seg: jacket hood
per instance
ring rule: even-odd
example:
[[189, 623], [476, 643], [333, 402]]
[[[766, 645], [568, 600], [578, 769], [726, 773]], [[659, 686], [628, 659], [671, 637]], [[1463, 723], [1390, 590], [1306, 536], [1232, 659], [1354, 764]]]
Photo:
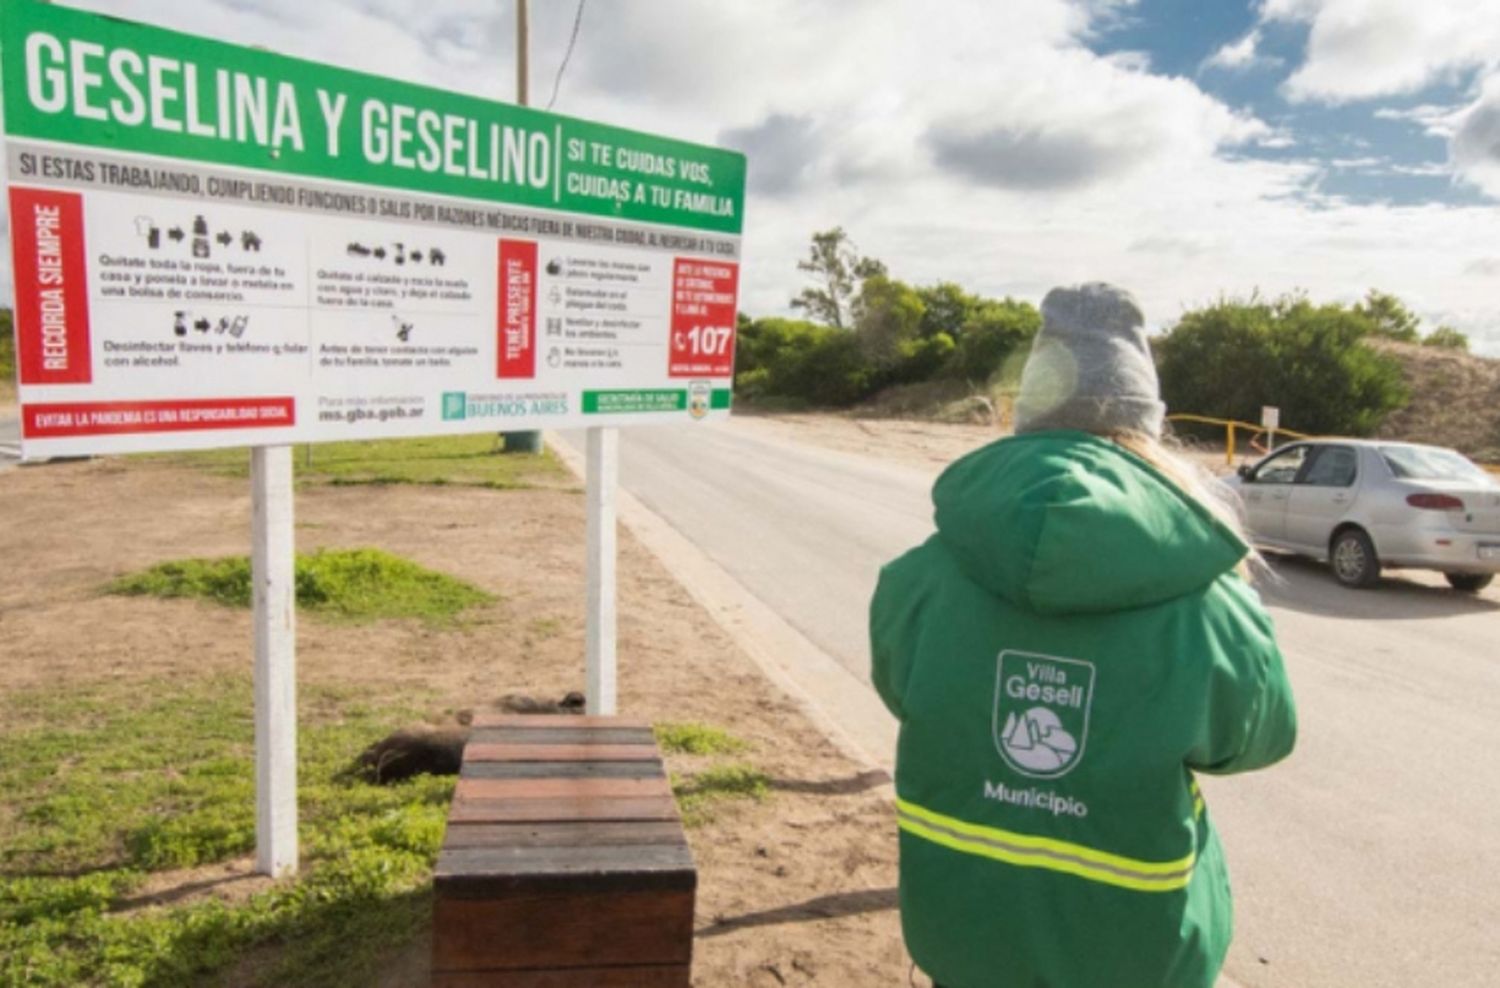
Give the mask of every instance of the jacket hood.
[[1202, 506], [1148, 463], [1110, 441], [1082, 432], [1052, 431], [1007, 438], [981, 448], [953, 463], [936, 482], [933, 493], [939, 537], [967, 575], [990, 592], [1036, 612], [1056, 614], [1116, 611], [1157, 603], [1198, 590], [1234, 567], [1248, 552], [1246, 544]]

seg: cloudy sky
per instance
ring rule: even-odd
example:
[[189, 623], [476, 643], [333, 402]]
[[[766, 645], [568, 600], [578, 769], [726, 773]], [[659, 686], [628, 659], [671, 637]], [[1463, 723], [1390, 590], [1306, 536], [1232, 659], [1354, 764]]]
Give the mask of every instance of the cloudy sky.
[[[1444, 321], [1471, 333], [1477, 350], [1500, 356], [1500, 0], [947, 0], [586, 0], [574, 53], [552, 107], [558, 112], [747, 151], [751, 176], [742, 307], [754, 315], [781, 312], [801, 284], [795, 266], [813, 231], [842, 224], [864, 252], [885, 260], [895, 275], [920, 284], [949, 278], [979, 292], [1038, 300], [1052, 285], [1103, 278], [1131, 287], [1158, 327], [1218, 296], [1303, 289], [1319, 300], [1353, 300], [1374, 286], [1401, 296], [1433, 326]], [[506, 0], [75, 0], [71, 5], [504, 100], [514, 96], [513, 5]], [[532, 102], [546, 105], [578, 10], [576, 0], [532, 0]]]

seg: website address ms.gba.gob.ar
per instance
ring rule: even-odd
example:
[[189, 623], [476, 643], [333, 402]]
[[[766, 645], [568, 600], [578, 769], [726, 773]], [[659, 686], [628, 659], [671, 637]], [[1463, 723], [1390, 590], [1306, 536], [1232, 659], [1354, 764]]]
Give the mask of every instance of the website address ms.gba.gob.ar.
[[410, 406], [397, 405], [381, 407], [359, 407], [344, 409], [326, 409], [318, 411], [319, 422], [344, 422], [350, 424], [370, 421], [385, 422], [396, 420], [421, 418], [424, 409], [420, 405]]

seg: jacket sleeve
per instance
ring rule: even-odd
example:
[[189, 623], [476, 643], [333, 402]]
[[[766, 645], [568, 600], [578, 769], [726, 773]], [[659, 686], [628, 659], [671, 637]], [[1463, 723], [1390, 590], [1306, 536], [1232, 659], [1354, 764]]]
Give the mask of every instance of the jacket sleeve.
[[1248, 771], [1271, 765], [1290, 754], [1295, 744], [1297, 728], [1294, 700], [1272, 624], [1254, 591], [1235, 575], [1222, 579], [1206, 604], [1218, 614], [1210, 621], [1214, 640], [1209, 643], [1211, 657], [1194, 744], [1186, 760], [1190, 768], [1208, 773], [1223, 774]]
[[913, 664], [913, 629], [918, 602], [902, 577], [901, 559], [882, 568], [870, 606], [869, 627], [872, 652], [871, 680], [878, 694], [888, 709], [900, 720], [905, 720], [904, 699]]

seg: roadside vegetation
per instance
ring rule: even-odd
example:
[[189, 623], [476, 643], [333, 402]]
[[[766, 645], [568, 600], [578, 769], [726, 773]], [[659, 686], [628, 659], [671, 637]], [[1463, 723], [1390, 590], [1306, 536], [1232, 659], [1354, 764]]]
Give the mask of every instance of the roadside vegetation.
[[1398, 361], [1369, 345], [1373, 339], [1402, 339], [1415, 336], [1415, 318], [1391, 297], [1372, 291], [1365, 301], [1352, 307], [1333, 304], [1316, 305], [1301, 295], [1271, 299], [1225, 300], [1188, 314], [1154, 343], [1164, 398], [1170, 411], [1258, 423], [1262, 405], [1278, 405], [1284, 425], [1312, 434], [1365, 436], [1373, 434], [1390, 414], [1411, 400]]
[[809, 315], [807, 320], [741, 317], [737, 335], [735, 390], [738, 400], [797, 406], [847, 407], [894, 386], [938, 380], [981, 391], [1004, 371], [1006, 359], [1029, 343], [1041, 323], [1038, 311], [1030, 303], [977, 296], [948, 281], [918, 288], [892, 277], [881, 261], [861, 256], [843, 229], [837, 228], [814, 235], [808, 257], [798, 264], [811, 283], [791, 304]]
[[728, 760], [727, 756], [740, 755], [749, 750], [749, 744], [720, 728], [696, 722], [662, 722], [653, 726], [654, 734], [671, 767], [670, 783], [686, 828], [697, 828], [712, 822], [725, 810], [738, 801], [762, 802], [769, 797], [770, 777], [746, 761]]
[[[411, 484], [475, 486], [501, 490], [544, 488], [572, 488], [574, 481], [550, 451], [534, 454], [500, 454], [497, 434], [480, 434], [298, 445], [293, 450], [294, 474], [298, 485], [329, 485], [338, 486]], [[250, 456], [246, 449], [215, 450], [147, 455], [142, 458], [153, 462], [192, 467], [227, 477], [248, 477]]]
[[[492, 601], [495, 597], [461, 580], [422, 567], [410, 561], [378, 549], [367, 548], [298, 554], [295, 563], [297, 608], [325, 616], [358, 622], [387, 618], [416, 618], [435, 625], [449, 624], [466, 608]], [[208, 559], [190, 559], [165, 562], [115, 580], [106, 587], [106, 592], [124, 595], [146, 595], [167, 598], [199, 598], [232, 607], [250, 607], [252, 600], [251, 566], [247, 556]]]
[[[965, 393], [980, 399], [998, 419], [1016, 390], [1025, 355], [1042, 319], [1031, 303], [974, 295], [953, 282], [914, 287], [895, 278], [881, 261], [860, 254], [843, 228], [815, 233], [807, 257], [797, 264], [809, 283], [791, 303], [806, 319], [740, 317], [736, 361], [736, 396], [753, 407], [902, 407], [884, 396], [926, 384], [925, 394], [947, 401]], [[1373, 289], [1355, 305], [1315, 303], [1305, 296], [1230, 298], [1188, 312], [1153, 341], [1169, 411], [1257, 422], [1263, 405], [1279, 405], [1285, 426], [1310, 433], [1370, 435], [1411, 399], [1400, 362], [1373, 344], [1390, 341], [1450, 352], [1468, 350], [1467, 336], [1444, 325], [1424, 334], [1418, 317], [1394, 296]]]
[[368, 742], [417, 714], [409, 707], [374, 701], [361, 690], [303, 686], [299, 692], [299, 791], [302, 872], [296, 881], [273, 883], [221, 864], [248, 855], [254, 846], [253, 708], [249, 678], [119, 682], [12, 694], [0, 706], [0, 986], [195, 985], [232, 971], [238, 984], [368, 985], [384, 960], [419, 931], [430, 908], [430, 874], [443, 832], [452, 779], [424, 776], [386, 787], [364, 784], [347, 767]]
[[0, 309], [0, 401], [7, 401], [13, 399], [16, 380], [15, 356], [12, 309]]

